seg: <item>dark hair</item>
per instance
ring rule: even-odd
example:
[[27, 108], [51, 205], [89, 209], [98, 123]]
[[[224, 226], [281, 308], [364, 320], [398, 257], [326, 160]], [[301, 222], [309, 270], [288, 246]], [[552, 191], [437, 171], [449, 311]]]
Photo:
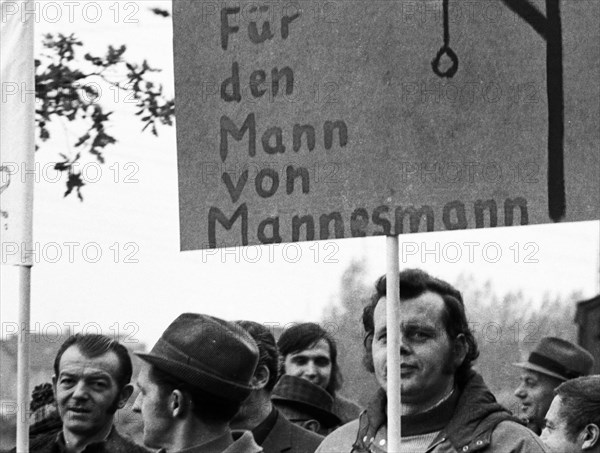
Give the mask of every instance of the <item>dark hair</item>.
[[561, 408], [558, 416], [566, 422], [567, 432], [572, 442], [587, 424], [594, 424], [600, 427], [600, 375], [594, 375], [574, 379], [566, 381], [555, 389], [555, 394], [559, 396], [561, 400]]
[[257, 371], [259, 367], [264, 366], [268, 369], [270, 376], [265, 388], [266, 391], [271, 392], [273, 389], [278, 379], [278, 349], [273, 335], [266, 327], [259, 323], [245, 320], [234, 321], [237, 324], [247, 331], [257, 344], [259, 351], [259, 358], [256, 369]]
[[85, 357], [94, 358], [105, 354], [109, 352], [114, 352], [117, 356], [120, 363], [119, 371], [119, 375], [114, 377], [121, 391], [130, 381], [132, 374], [132, 362], [126, 347], [121, 344], [116, 340], [114, 340], [104, 335], [96, 334], [76, 334], [71, 336], [62, 344], [57, 353], [54, 363], [54, 370], [55, 376], [59, 377], [60, 369], [59, 371], [61, 357], [68, 348], [75, 345]]
[[209, 393], [202, 389], [191, 385], [151, 364], [149, 371], [150, 380], [159, 386], [163, 396], [164, 395], [171, 392], [176, 389], [189, 394], [193, 404], [192, 411], [196, 417], [209, 424], [222, 423], [229, 423], [241, 407], [241, 402], [237, 401], [227, 400]]
[[[465, 336], [467, 347], [467, 353], [463, 362], [455, 372], [455, 380], [459, 386], [463, 385], [468, 378], [473, 363], [479, 355], [477, 344], [467, 322], [464, 305], [461, 293], [445, 281], [438, 279], [419, 269], [407, 269], [399, 273], [401, 300], [416, 298], [426, 292], [432, 292], [437, 294], [443, 299], [445, 308], [442, 318], [446, 332], [452, 340], [461, 334]], [[374, 372], [371, 348], [374, 331], [374, 310], [379, 300], [386, 295], [386, 276], [382, 275], [375, 283], [375, 290], [368, 305], [364, 308], [362, 319], [365, 332], [364, 344], [365, 348], [364, 365], [370, 372]]]
[[329, 344], [330, 357], [332, 365], [330, 381], [326, 388], [327, 392], [334, 396], [336, 391], [340, 389], [343, 381], [342, 376], [337, 363], [337, 346], [333, 337], [325, 330], [315, 323], [300, 323], [283, 331], [277, 343], [280, 355], [283, 360], [281, 362], [280, 375], [285, 374], [284, 365], [285, 356], [303, 351], [312, 347], [321, 340], [325, 340]]

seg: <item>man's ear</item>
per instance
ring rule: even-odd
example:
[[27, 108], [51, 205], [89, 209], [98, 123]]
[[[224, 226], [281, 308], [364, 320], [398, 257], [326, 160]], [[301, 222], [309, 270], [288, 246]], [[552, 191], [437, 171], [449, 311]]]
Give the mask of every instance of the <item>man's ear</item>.
[[321, 428], [320, 424], [317, 420], [313, 419], [309, 419], [298, 424], [303, 428], [313, 432], [318, 433]]
[[463, 363], [468, 352], [468, 346], [465, 335], [461, 333], [455, 338], [453, 343], [454, 349], [454, 362], [456, 367], [458, 367]]
[[258, 389], [262, 389], [266, 386], [269, 381], [270, 377], [270, 370], [264, 365], [260, 365], [256, 370], [252, 378], [252, 382], [251, 383], [254, 388]]
[[171, 393], [169, 397], [169, 409], [171, 413], [174, 418], [178, 417], [182, 417], [187, 416], [188, 412], [192, 410], [192, 404], [191, 398], [178, 389], [174, 389]]
[[52, 377], [52, 383], [54, 398], [56, 402], [57, 400], [57, 378], [54, 374]]
[[583, 439], [583, 442], [581, 446], [582, 450], [591, 450], [595, 447], [600, 446], [600, 427], [595, 424], [587, 424], [580, 434]]
[[118, 409], [122, 409], [125, 405], [132, 394], [134, 389], [132, 384], [127, 384], [120, 390], [118, 405], [117, 404]]

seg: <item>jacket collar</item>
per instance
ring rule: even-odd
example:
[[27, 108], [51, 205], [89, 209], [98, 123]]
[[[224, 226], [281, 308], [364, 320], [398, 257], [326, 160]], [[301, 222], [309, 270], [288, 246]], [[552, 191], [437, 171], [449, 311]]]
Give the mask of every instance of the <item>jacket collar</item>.
[[[497, 403], [493, 394], [489, 391], [482, 378], [478, 373], [472, 371], [463, 387], [458, 389], [459, 393], [458, 400], [454, 414], [446, 427], [442, 429], [431, 445], [435, 446], [447, 438], [457, 451], [463, 451], [463, 446], [467, 445], [472, 442], [477, 448], [482, 448], [489, 444], [493, 428], [499, 423], [506, 420], [521, 422]], [[359, 428], [352, 452], [369, 452], [368, 445], [382, 425], [387, 422], [386, 412], [385, 408], [387, 403], [385, 392], [380, 388], [370, 402], [366, 410], [362, 412], [359, 418]]]
[[469, 452], [490, 445], [492, 429], [502, 421], [510, 420], [520, 423], [518, 419], [512, 416], [504, 407], [497, 403], [496, 399], [484, 382], [482, 376], [472, 370], [461, 392], [455, 413], [448, 425], [439, 434], [433, 444], [437, 443], [441, 438], [447, 438], [456, 450], [463, 451], [463, 447], [472, 443], [474, 448], [469, 448]]
[[261, 445], [265, 451], [273, 451], [278, 450], [285, 451], [291, 449], [292, 445], [291, 436], [292, 436], [291, 427], [291, 422], [289, 422], [277, 411], [277, 416], [276, 421]]

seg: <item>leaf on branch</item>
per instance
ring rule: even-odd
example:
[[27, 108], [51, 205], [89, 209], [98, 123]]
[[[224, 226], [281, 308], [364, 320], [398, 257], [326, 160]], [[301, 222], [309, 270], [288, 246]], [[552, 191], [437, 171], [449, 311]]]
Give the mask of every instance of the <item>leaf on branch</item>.
[[169, 17], [170, 15], [169, 11], [159, 8], [150, 8], [150, 10], [155, 14], [164, 17]]
[[67, 189], [64, 194], [64, 198], [71, 194], [72, 191], [75, 190], [77, 191], [77, 195], [80, 201], [83, 201], [83, 197], [81, 193], [81, 189], [85, 184], [82, 179], [80, 173], [70, 172], [67, 182]]
[[[55, 117], [71, 121], [82, 120], [88, 124], [86, 133], [78, 134], [74, 147], [95, 156], [99, 162], [104, 163], [104, 153], [107, 147], [116, 143], [116, 138], [107, 133], [112, 112], [106, 112], [101, 105], [99, 84], [89, 82], [98, 77], [118, 90], [128, 93], [129, 99], [135, 99], [135, 115], [141, 118], [142, 130], [149, 129], [154, 135], [158, 134], [156, 124], [172, 125], [174, 116], [174, 100], [165, 97], [163, 87], [148, 79], [148, 74], [160, 71], [151, 67], [146, 59], [139, 64], [124, 60], [126, 45], [108, 46], [105, 55], [100, 57], [87, 53], [82, 55], [76, 51], [84, 44], [73, 35], [46, 34], [43, 39], [43, 46], [46, 51], [35, 61], [36, 116], [36, 127], [39, 132], [39, 138], [43, 142], [50, 138], [50, 131], [47, 126]], [[72, 174], [67, 185], [66, 197], [76, 189], [80, 199], [83, 182], [78, 174]], [[56, 164], [57, 170], [72, 172], [74, 160], [62, 155], [63, 161]]]
[[92, 56], [91, 54], [87, 53], [86, 53], [84, 57], [87, 61], [89, 61], [93, 64], [97, 66], [103, 66], [103, 61], [101, 58]]
[[79, 138], [79, 139], [75, 144], [74, 146], [77, 147], [81, 146], [83, 144], [90, 138], [90, 134], [88, 133], [85, 134]]
[[122, 45], [116, 50], [113, 46], [109, 46], [107, 55], [106, 60], [105, 66], [111, 66], [116, 64], [120, 62], [122, 56], [126, 50], [126, 45]]

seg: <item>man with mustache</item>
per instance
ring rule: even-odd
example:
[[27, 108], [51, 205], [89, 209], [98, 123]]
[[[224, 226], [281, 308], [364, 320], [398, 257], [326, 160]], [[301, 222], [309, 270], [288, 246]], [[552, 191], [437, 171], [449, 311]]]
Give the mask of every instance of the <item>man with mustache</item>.
[[[400, 292], [401, 416], [401, 453], [451, 453], [472, 451], [491, 453], [540, 453], [546, 451], [539, 438], [513, 418], [509, 412], [498, 404], [478, 373], [472, 370], [472, 363], [478, 356], [478, 348], [468, 325], [461, 293], [449, 284], [419, 270], [407, 270], [400, 273]], [[386, 413], [388, 381], [387, 375], [386, 288], [386, 279], [384, 275], [376, 283], [376, 290], [363, 313], [363, 324], [365, 331], [365, 364], [368, 370], [374, 373], [380, 388], [360, 418], [343, 426], [328, 436], [318, 449], [317, 453], [387, 452], [387, 418]]]
[[593, 356], [582, 347], [557, 337], [543, 337], [528, 357], [528, 361], [514, 364], [514, 365], [521, 368], [520, 382], [514, 394], [520, 401], [519, 410], [521, 417], [525, 419], [529, 428], [539, 435], [544, 427], [544, 417], [554, 397], [554, 391], [559, 385], [567, 380], [587, 375], [592, 370], [594, 362]]
[[133, 390], [130, 380], [132, 373], [132, 364], [127, 349], [117, 341], [103, 335], [95, 334], [77, 334], [68, 338], [61, 346], [54, 361], [54, 375], [52, 379], [56, 402], [62, 425], [60, 432], [37, 437], [30, 445], [30, 451], [37, 453], [69, 453], [92, 452], [141, 453], [148, 451], [119, 434], [113, 424], [116, 411], [124, 407]]

